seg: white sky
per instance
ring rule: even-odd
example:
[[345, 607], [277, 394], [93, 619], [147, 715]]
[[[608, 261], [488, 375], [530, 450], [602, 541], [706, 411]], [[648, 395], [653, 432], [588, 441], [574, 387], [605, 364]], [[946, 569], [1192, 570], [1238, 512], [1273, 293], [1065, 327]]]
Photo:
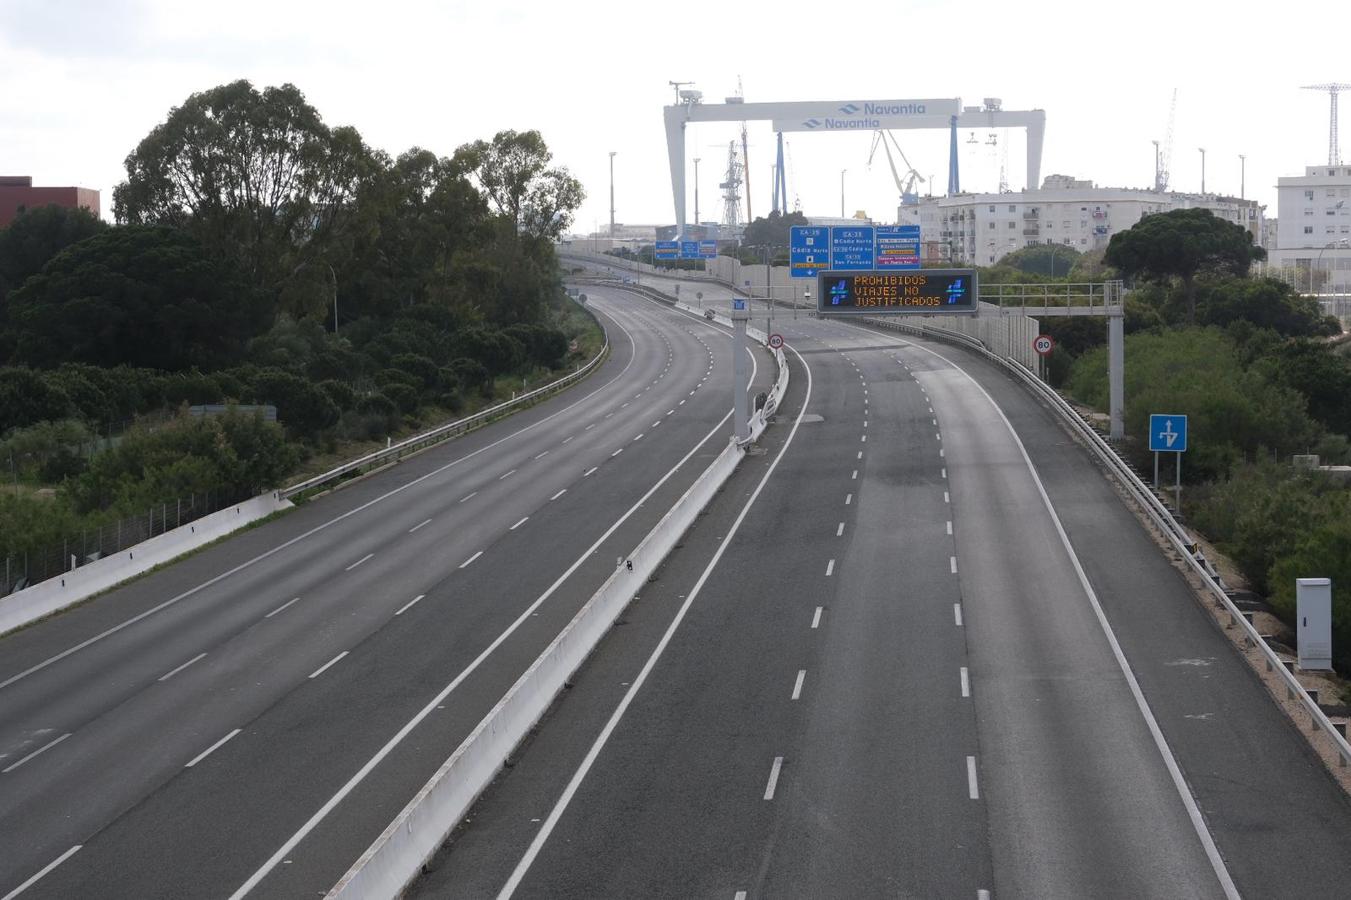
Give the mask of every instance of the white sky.
[[[897, 99], [959, 96], [967, 106], [997, 95], [1008, 109], [1044, 108], [1048, 119], [1042, 174], [1067, 173], [1108, 186], [1148, 187], [1153, 181], [1153, 139], [1164, 138], [1171, 91], [1178, 88], [1173, 188], [1200, 189], [1200, 145], [1207, 148], [1207, 189], [1238, 194], [1240, 152], [1247, 155], [1247, 194], [1275, 208], [1275, 179], [1327, 160], [1328, 98], [1299, 85], [1351, 79], [1351, 58], [1345, 53], [1351, 8], [1341, 3], [1153, 0], [1105, 4], [1081, 0], [826, 2], [651, 3], [423, 0], [234, 0], [209, 4], [163, 0], [0, 0], [0, 174], [31, 174], [36, 184], [88, 186], [100, 190], [107, 217], [126, 154], [188, 94], [244, 76], [259, 86], [293, 81], [330, 125], [354, 124], [370, 144], [395, 154], [416, 144], [448, 156], [458, 145], [505, 128], [540, 129], [559, 162], [581, 179], [589, 195], [573, 229], [584, 232], [608, 221], [608, 151], [615, 150], [616, 219], [628, 223], [674, 222], [660, 108], [674, 96], [667, 80], [693, 80], [711, 102], [733, 94], [740, 74], [748, 101]], [[881, 154], [868, 171], [869, 134], [789, 134], [789, 192], [809, 215], [838, 215], [841, 168], [846, 170], [846, 206], [888, 220], [897, 197]], [[719, 218], [716, 187], [736, 125], [697, 125], [688, 131], [688, 156], [701, 156], [701, 218]], [[947, 132], [897, 131], [915, 168], [946, 186]], [[750, 124], [752, 211], [767, 213], [774, 145], [768, 122]], [[996, 190], [1000, 158], [962, 133], [962, 182], [965, 190]], [[1024, 138], [1017, 129], [1007, 131], [1010, 187], [1024, 187]], [[1351, 157], [1350, 124], [1342, 156]]]

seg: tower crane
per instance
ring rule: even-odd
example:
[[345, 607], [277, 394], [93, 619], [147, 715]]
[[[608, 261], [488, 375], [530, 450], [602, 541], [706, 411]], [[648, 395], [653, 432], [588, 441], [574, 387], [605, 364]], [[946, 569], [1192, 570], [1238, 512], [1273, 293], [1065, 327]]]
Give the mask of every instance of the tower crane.
[[1174, 88], [1167, 123], [1166, 138], [1161, 151], [1158, 142], [1155, 142], [1156, 156], [1155, 191], [1164, 193], [1168, 190], [1173, 147], [1174, 129], [1177, 95], [1177, 89]]
[[[871, 166], [876, 150], [880, 144], [884, 151], [903, 205], [913, 205], [918, 203], [918, 196], [915, 190], [915, 185], [926, 180], [908, 161], [895, 138], [889, 131], [879, 130], [875, 132], [867, 164]], [[891, 151], [893, 145], [908, 171], [904, 179], [900, 175]]]

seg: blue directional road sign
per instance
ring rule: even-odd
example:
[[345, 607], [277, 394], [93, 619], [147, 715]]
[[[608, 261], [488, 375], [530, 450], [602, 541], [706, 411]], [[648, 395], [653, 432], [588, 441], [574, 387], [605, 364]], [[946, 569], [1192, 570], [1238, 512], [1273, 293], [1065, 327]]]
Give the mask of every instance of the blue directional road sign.
[[870, 226], [837, 226], [830, 229], [831, 242], [830, 269], [836, 271], [869, 270], [874, 269], [874, 228]]
[[698, 241], [686, 240], [681, 242], [680, 249], [680, 258], [685, 259], [696, 259], [700, 258]]
[[1187, 416], [1178, 414], [1151, 414], [1149, 425], [1149, 450], [1157, 452], [1185, 452], [1187, 448]]
[[892, 226], [877, 226], [875, 236], [875, 262], [877, 270], [902, 269], [915, 269], [920, 267], [920, 227], [916, 225], [896, 225]]
[[699, 256], [705, 259], [713, 259], [717, 257], [717, 243], [713, 240], [703, 240], [698, 242]]
[[654, 255], [656, 259], [672, 260], [678, 258], [679, 252], [679, 241], [656, 241], [655, 246]]
[[790, 275], [795, 278], [810, 278], [828, 269], [830, 260], [830, 245], [829, 228], [824, 226], [793, 226], [790, 230]]

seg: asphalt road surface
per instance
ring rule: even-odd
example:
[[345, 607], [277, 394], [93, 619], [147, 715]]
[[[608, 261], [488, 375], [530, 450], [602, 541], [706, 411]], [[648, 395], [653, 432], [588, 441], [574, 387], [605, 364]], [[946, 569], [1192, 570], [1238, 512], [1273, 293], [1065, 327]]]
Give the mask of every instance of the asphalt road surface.
[[[1351, 804], [1088, 456], [1035, 400], [990, 365], [954, 347], [779, 313], [776, 325], [792, 345], [794, 384], [759, 457], [749, 458], [505, 771], [482, 798], [413, 892], [420, 897], [1111, 897], [1344, 897], [1351, 882]], [[703, 284], [705, 303], [726, 302], [727, 290]]]
[[[730, 338], [725, 330], [626, 291], [586, 288], [615, 345], [610, 360], [582, 384], [522, 413], [428, 451], [59, 616], [0, 640], [0, 897], [25, 885], [23, 897], [222, 897], [247, 887], [253, 896], [314, 896], [332, 885], [478, 721], [726, 443], [730, 430]], [[772, 358], [757, 350], [757, 391], [774, 375]]]

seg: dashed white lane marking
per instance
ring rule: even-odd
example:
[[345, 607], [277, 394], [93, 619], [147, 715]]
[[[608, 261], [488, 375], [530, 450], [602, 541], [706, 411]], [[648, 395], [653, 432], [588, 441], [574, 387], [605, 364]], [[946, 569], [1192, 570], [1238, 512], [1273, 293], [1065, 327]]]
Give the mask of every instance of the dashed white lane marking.
[[350, 565], [346, 567], [345, 571], [350, 571], [361, 565], [370, 559], [376, 554], [372, 553], [368, 553], [368, 554]]
[[950, 574], [957, 574], [957, 561], [955, 555], [950, 556]]
[[584, 473], [582, 477], [587, 477], [597, 471], [598, 467], [592, 467]]
[[516, 473], [517, 469], [512, 469], [500, 476], [499, 476], [498, 480], [503, 480], [512, 475]]
[[568, 443], [573, 440], [576, 436], [570, 436], [560, 443], [564, 445]]
[[185, 769], [193, 767], [230, 740], [235, 736], [240, 733], [241, 729], [237, 728], [195, 757], [185, 765]]
[[940, 458], [942, 458], [946, 455], [944, 449], [940, 448], [939, 452]]
[[610, 412], [609, 414], [608, 412], [604, 418], [607, 419], [613, 416], [615, 412]]
[[953, 534], [952, 523], [949, 519], [946, 523], [946, 532], [949, 536]]
[[592, 423], [588, 425], [587, 425], [585, 429], [583, 430], [589, 430], [595, 427], [596, 423]]
[[476, 496], [478, 492], [476, 491], [467, 495], [460, 500], [459, 503], [464, 503]]
[[534, 457], [534, 460], [538, 460], [543, 458], [544, 456], [548, 455], [549, 451], [545, 450], [539, 454]]
[[944, 503], [950, 503], [950, 496], [948, 491], [944, 491]]
[[854, 471], [853, 469], [851, 476], [851, 480], [855, 480], [857, 479], [858, 471], [856, 468]]
[[837, 537], [842, 536], [844, 528], [844, 522], [839, 522], [837, 529]]
[[398, 610], [396, 611], [395, 616], [401, 615], [425, 597], [425, 594], [419, 594]]
[[941, 476], [944, 480], [945, 479], [947, 478], [947, 474], [946, 469], [944, 466], [941, 470]]
[[626, 408], [629, 404], [629, 402], [626, 402], [620, 406], [621, 409]]
[[811, 627], [813, 629], [819, 628], [821, 618], [823, 609], [821, 606], [817, 606], [814, 612]]
[[685, 399], [681, 399], [678, 405], [683, 405], [687, 402], [686, 401]]
[[6, 774], [18, 768], [27, 762], [55, 746], [71, 736], [71, 733], [66, 733], [25, 756], [4, 769], [0, 770], [0, 774]]
[[470, 565], [482, 555], [484, 551], [478, 551], [462, 563], [460, 564], [459, 569], [463, 569]]
[[845, 504], [846, 506], [851, 504], [853, 493], [847, 493], [846, 495]]
[[746, 900], [747, 896], [747, 892], [744, 890], [738, 890], [734, 895], [733, 900]]
[[316, 678], [347, 655], [350, 651], [343, 651], [327, 662], [308, 676], [310, 680]]
[[969, 798], [973, 800], [979, 800], [979, 793], [977, 781], [976, 760], [974, 756], [966, 756]]
[[984, 889], [979, 889], [977, 892], [977, 900], [991, 900], [991, 891]]
[[856, 457], [858, 459], [862, 459], [863, 457], [863, 451], [859, 450]]
[[764, 794], [764, 800], [768, 801], [773, 799], [783, 760], [783, 756], [779, 756], [774, 759], [766, 788]]
[[657, 427], [661, 424], [661, 420], [659, 419], [652, 423], [650, 427]]
[[795, 701], [800, 698], [805, 678], [805, 669], [800, 669], [797, 674], [796, 679], [792, 693], [791, 699]]
[[295, 603], [301, 598], [296, 597], [265, 615], [265, 618], [270, 618], [276, 615]]
[[566, 487], [550, 497], [550, 501], [556, 500], [560, 497], [567, 492]]
[[867, 434], [861, 436], [861, 442], [866, 442], [867, 438]]
[[863, 427], [866, 428], [868, 427], [868, 420], [864, 418], [863, 423]]
[[408, 533], [413, 533], [431, 522], [433, 520], [429, 518], [408, 530]]
[[528, 520], [530, 516], [525, 516], [518, 521], [509, 528], [510, 531], [514, 531]]
[[830, 577], [833, 573], [835, 561], [832, 557], [828, 562], [826, 569], [826, 576]]
[[960, 667], [959, 672], [961, 695], [964, 698], [970, 698], [970, 688], [968, 667]]
[[954, 617], [956, 626], [961, 627], [963, 623], [962, 612], [960, 603], [954, 603], [953, 607], [954, 609]]
[[936, 440], [942, 441], [941, 435], [941, 433], [936, 432], [935, 435]]
[[157, 679], [158, 682], [163, 682], [168, 680], [175, 675], [206, 656], [207, 652], [203, 652], [176, 667]]
[[640, 440], [644, 437], [644, 433], [640, 433], [635, 437], [633, 439], [634, 442]]
[[613, 458], [622, 453], [624, 448], [619, 448], [614, 451], [609, 457]]
[[34, 875], [28, 879], [3, 898], [3, 900], [12, 900], [53, 870], [76, 852], [81, 849], [83, 845], [74, 845]]

